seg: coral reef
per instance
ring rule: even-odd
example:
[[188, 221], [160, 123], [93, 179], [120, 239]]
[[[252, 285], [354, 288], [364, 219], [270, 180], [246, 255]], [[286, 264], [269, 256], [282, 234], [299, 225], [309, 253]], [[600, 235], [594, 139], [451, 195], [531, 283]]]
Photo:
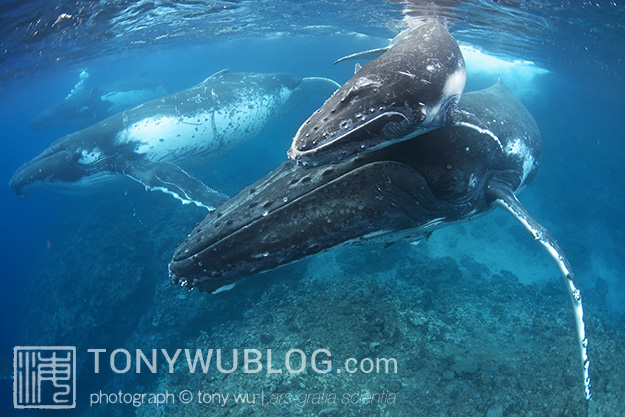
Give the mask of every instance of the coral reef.
[[[141, 350], [162, 349], [223, 349], [225, 366], [232, 365], [232, 349], [258, 349], [266, 357], [266, 349], [272, 349], [272, 367], [283, 369], [283, 373], [219, 373], [213, 364], [207, 373], [188, 371], [186, 360], [179, 360], [171, 374], [162, 360], [157, 373], [103, 373], [93, 376], [92, 356], [79, 355], [79, 413], [90, 416], [194, 416], [207, 414], [229, 416], [509, 416], [586, 416], [586, 410], [572, 316], [567, 296], [555, 270], [544, 284], [522, 284], [512, 271], [496, 270], [468, 255], [434, 256], [436, 239], [414, 246], [402, 242], [386, 248], [380, 246], [343, 248], [245, 280], [228, 292], [212, 296], [175, 287], [167, 280], [166, 265], [181, 232], [197, 219], [173, 205], [143, 206], [129, 200], [117, 205], [116, 221], [107, 221], [105, 207], [76, 222], [71, 233], [59, 233], [54, 250], [43, 259], [40, 278], [32, 290], [33, 307], [25, 321], [24, 339], [32, 343], [77, 345], [79, 353], [91, 348]], [[597, 289], [586, 297], [595, 416], [622, 415], [625, 402], [625, 336], [622, 329], [602, 306], [607, 290], [599, 281]], [[126, 404], [89, 406], [88, 393], [97, 391], [138, 393], [190, 391], [194, 396], [192, 403], [147, 404], [137, 407]], [[332, 355], [333, 371], [318, 374], [309, 366], [301, 373], [287, 373], [283, 362], [287, 351], [299, 349], [309, 357], [316, 349], [327, 349]], [[398, 372], [338, 372], [346, 359], [395, 358]], [[210, 394], [256, 394], [255, 403], [227, 401], [224, 407], [215, 396], [197, 400], [199, 391]], [[476, 222], [454, 229], [466, 240], [486, 226]], [[135, 213], [124, 218], [118, 212]]]

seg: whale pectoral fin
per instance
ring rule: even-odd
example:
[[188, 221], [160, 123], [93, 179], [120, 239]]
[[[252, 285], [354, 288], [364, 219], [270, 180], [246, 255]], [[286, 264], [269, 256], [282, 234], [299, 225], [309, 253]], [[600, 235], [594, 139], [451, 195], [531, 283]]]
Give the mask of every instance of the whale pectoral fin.
[[214, 210], [216, 206], [227, 200], [227, 196], [212, 189], [207, 186], [201, 181], [187, 173], [176, 165], [162, 162], [154, 163], [135, 163], [134, 161], [125, 163], [121, 172], [125, 175], [144, 185], [147, 190], [156, 190], [164, 192], [171, 195], [185, 204], [193, 203], [210, 211]]
[[342, 86], [332, 79], [321, 77], [306, 77], [302, 79], [300, 84], [296, 90], [301, 90], [310, 94], [317, 94], [322, 96], [326, 98], [330, 96]]
[[291, 94], [285, 104], [280, 107], [279, 112], [280, 115], [288, 114], [308, 100], [311, 95], [319, 95], [326, 99], [331, 96], [334, 92], [340, 88], [340, 84], [333, 80], [325, 77], [305, 77]]
[[548, 230], [533, 217], [518, 200], [512, 191], [499, 184], [489, 184], [488, 196], [493, 200], [492, 204], [503, 208], [515, 217], [547, 251], [557, 265], [561, 272], [564, 283], [571, 300], [574, 312], [584, 380], [585, 394], [587, 401], [591, 398], [589, 370], [589, 361], [587, 349], [588, 341], [585, 332], [581, 294], [570, 264], [564, 253]]
[[377, 58], [390, 49], [390, 46], [387, 47], [369, 50], [356, 53], [343, 57], [335, 61], [334, 64], [340, 63], [340, 62], [353, 59], [360, 59], [371, 60]]

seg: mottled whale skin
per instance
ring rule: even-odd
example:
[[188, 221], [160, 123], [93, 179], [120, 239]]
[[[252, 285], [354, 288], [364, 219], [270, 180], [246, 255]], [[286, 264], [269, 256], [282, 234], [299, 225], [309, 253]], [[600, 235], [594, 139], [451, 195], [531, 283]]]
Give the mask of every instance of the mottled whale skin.
[[185, 170], [203, 165], [227, 153], [258, 135], [276, 112], [286, 107], [300, 103], [313, 91], [328, 95], [339, 86], [334, 81], [321, 78], [299, 78], [286, 74], [235, 73], [225, 70], [213, 75], [194, 87], [144, 104], [117, 114], [87, 128], [60, 138], [38, 156], [18, 169], [9, 182], [11, 187], [18, 195], [23, 195], [36, 188], [75, 189], [79, 186], [91, 188], [98, 182], [127, 176], [143, 184], [147, 189], [163, 191], [186, 203], [192, 203], [210, 210], [225, 200], [226, 196], [211, 189], [197, 179], [188, 174]]
[[502, 207], [513, 215], [549, 253], [559, 268], [571, 300], [575, 316], [586, 398], [591, 399], [588, 355], [581, 295], [569, 262], [551, 234], [518, 201], [514, 193], [531, 182], [537, 173], [541, 156], [541, 142], [539, 130], [532, 116], [501, 82], [487, 89], [463, 95], [458, 107], [485, 120], [486, 129], [482, 131], [462, 126], [446, 126], [405, 141], [335, 164], [308, 169], [289, 161], [209, 214], [177, 249], [169, 266], [170, 275], [174, 283], [208, 292], [218, 292], [229, 288], [241, 278], [271, 269], [343, 245], [418, 239], [441, 227], [483, 215], [495, 207]]
[[386, 241], [390, 242], [406, 237], [421, 235], [447, 224], [472, 218], [490, 210], [489, 187], [497, 181], [512, 192], [533, 180], [539, 164], [541, 151], [540, 134], [532, 116], [501, 82], [488, 89], [464, 95], [460, 103], [461, 108], [483, 117], [503, 141], [504, 151], [486, 135], [465, 127], [447, 126], [337, 164], [305, 169], [292, 162], [286, 163], [224, 204], [202, 222], [177, 249], [169, 268], [174, 280], [184, 282], [186, 286], [210, 292], [244, 277], [344, 244]]
[[287, 153], [290, 158], [310, 167], [338, 161], [408, 139], [444, 125], [466, 123], [471, 125], [484, 126], [472, 115], [458, 110], [457, 105], [466, 83], [466, 69], [462, 54], [455, 40], [439, 22], [431, 20], [401, 34], [385, 53], [366, 64], [338, 90], [299, 128]]

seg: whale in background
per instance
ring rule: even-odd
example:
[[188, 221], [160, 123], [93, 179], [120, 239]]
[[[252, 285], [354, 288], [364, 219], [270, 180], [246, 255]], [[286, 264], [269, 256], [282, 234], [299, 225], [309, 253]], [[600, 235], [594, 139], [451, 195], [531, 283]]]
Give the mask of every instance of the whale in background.
[[79, 187], [93, 189], [101, 182], [120, 178], [126, 176], [144, 185], [146, 189], [163, 191], [186, 203], [192, 203], [210, 210], [228, 198], [187, 173], [187, 169], [202, 166], [240, 146], [258, 135], [278, 111], [285, 111], [302, 103], [313, 93], [329, 96], [340, 85], [326, 78], [300, 78], [285, 74], [236, 73], [224, 70], [209, 77], [198, 85], [114, 115], [89, 127], [58, 139], [38, 156], [18, 169], [10, 180], [10, 186], [20, 197], [37, 188], [74, 190]]
[[35, 116], [28, 126], [30, 130], [37, 131], [47, 128], [62, 128], [81, 129], [89, 126], [117, 113], [131, 108], [146, 102], [168, 94], [167, 88], [158, 80], [145, 73], [132, 77], [100, 85], [92, 85], [89, 81], [89, 73], [84, 69], [80, 74], [80, 79], [65, 98], [60, 102], [46, 109]]

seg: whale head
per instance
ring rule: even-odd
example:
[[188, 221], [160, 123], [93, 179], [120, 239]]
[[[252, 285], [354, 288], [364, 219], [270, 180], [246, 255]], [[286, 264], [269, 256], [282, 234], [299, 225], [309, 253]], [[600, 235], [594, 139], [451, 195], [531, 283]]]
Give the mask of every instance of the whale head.
[[435, 21], [428, 21], [408, 31], [384, 54], [365, 65], [324, 103], [299, 129], [288, 152], [288, 157], [307, 166], [314, 166], [342, 160], [410, 138], [446, 124], [454, 124], [454, 111], [466, 83], [466, 69], [462, 54], [455, 40], [441, 24]]
[[[54, 189], [71, 193], [89, 187], [95, 183], [107, 181], [112, 178], [115, 161], [114, 156], [109, 153], [103, 140], [92, 140], [92, 134], [97, 134], [96, 138], [101, 138], [104, 132], [86, 129], [65, 136], [53, 143], [40, 154], [16, 170], [8, 184], [18, 196], [24, 196], [32, 191], [40, 189]], [[99, 125], [101, 129], [107, 125]]]
[[463, 96], [459, 106], [464, 110], [489, 120], [491, 131], [485, 132], [462, 126], [446, 126], [407, 140], [333, 164], [306, 169], [291, 161], [286, 163], [221, 206], [198, 225], [178, 248], [169, 267], [173, 282], [212, 293], [241, 279], [341, 245], [374, 242], [392, 242], [424, 236], [434, 229], [481, 215], [491, 209], [490, 186], [513, 192], [528, 184], [535, 176], [539, 165], [541, 151], [540, 134], [534, 120], [525, 108], [500, 81], [493, 87]]
[[169, 267], [173, 282], [204, 291], [213, 292], [238, 280], [342, 245], [376, 242], [392, 243], [398, 240], [419, 238], [440, 227], [479, 216], [491, 209], [490, 186], [512, 193], [530, 182], [537, 172], [541, 154], [540, 134], [534, 120], [524, 106], [500, 83], [490, 88], [463, 96], [460, 105], [463, 109], [492, 119], [492, 132], [483, 132], [464, 126], [445, 126], [412, 139], [396, 143], [342, 162], [305, 169], [291, 160], [219, 207], [205, 218], [178, 248]]

